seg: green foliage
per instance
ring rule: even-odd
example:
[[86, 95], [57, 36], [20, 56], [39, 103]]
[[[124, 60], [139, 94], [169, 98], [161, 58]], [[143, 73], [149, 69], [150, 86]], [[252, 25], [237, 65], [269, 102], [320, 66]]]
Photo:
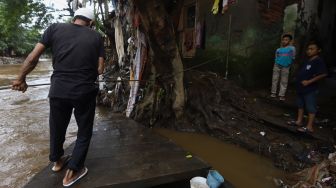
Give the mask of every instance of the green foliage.
[[0, 55], [10, 55], [11, 51], [14, 51], [16, 55], [24, 55], [30, 52], [40, 37], [40, 31], [48, 25], [52, 19], [52, 15], [47, 13], [49, 9], [39, 0], [0, 0]]

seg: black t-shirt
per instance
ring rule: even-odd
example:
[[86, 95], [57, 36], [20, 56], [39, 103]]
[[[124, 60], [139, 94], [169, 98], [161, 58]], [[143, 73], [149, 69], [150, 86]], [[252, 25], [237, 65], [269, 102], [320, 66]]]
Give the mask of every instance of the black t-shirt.
[[305, 94], [309, 93], [318, 89], [318, 85], [317, 82], [312, 83], [307, 86], [303, 86], [301, 82], [305, 80], [309, 80], [319, 75], [323, 74], [327, 74], [327, 70], [325, 65], [323, 61], [320, 57], [314, 58], [316, 59], [306, 61], [303, 65], [298, 72], [297, 77], [297, 89], [299, 94]]
[[98, 74], [98, 61], [99, 57], [104, 57], [104, 50], [103, 41], [101, 35], [88, 27], [74, 24], [62, 23], [56, 23], [58, 24], [53, 24], [46, 29], [40, 41], [46, 48], [50, 47], [52, 51], [53, 73], [51, 77], [51, 85], [49, 93], [49, 97], [76, 99], [77, 98], [97, 90], [97, 84], [95, 84]]

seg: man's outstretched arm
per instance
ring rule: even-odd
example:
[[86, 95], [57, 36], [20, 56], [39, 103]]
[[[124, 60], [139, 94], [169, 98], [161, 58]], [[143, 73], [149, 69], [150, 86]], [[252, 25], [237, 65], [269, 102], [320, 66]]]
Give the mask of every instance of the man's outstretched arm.
[[12, 84], [12, 89], [15, 90], [24, 92], [27, 90], [28, 86], [26, 83], [26, 77], [36, 66], [38, 62], [39, 58], [44, 51], [45, 50], [45, 46], [43, 44], [39, 43], [37, 43], [35, 47], [25, 60], [21, 68], [17, 78]]

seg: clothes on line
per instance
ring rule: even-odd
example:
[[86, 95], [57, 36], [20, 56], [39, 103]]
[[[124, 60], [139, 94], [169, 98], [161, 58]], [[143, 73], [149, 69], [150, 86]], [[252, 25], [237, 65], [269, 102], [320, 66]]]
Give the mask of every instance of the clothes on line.
[[[130, 80], [141, 80], [143, 72], [147, 59], [147, 46], [145, 36], [142, 32], [137, 29], [137, 49], [135, 57], [133, 61], [133, 63], [130, 68]], [[133, 111], [136, 101], [138, 93], [140, 83], [138, 82], [130, 82], [130, 86], [131, 86], [129, 98], [127, 107], [126, 112], [126, 117], [130, 117], [132, 111]]]

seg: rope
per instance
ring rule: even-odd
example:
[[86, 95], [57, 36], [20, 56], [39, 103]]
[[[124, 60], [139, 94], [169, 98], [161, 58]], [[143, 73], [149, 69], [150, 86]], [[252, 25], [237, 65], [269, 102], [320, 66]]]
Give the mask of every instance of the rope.
[[[168, 75], [162, 78], [165, 79], [170, 78], [182, 73], [195, 69], [211, 62], [216, 61], [221, 59], [223, 58], [214, 58], [209, 60], [208, 60], [200, 64], [193, 66], [190, 67], [174, 74]], [[119, 82], [154, 82], [157, 80], [99, 80], [95, 82], [101, 83], [100, 82], [110, 83]], [[33, 84], [27, 86], [29, 87], [36, 87], [41, 86], [50, 85], [50, 83], [43, 83], [39, 84]], [[13, 87], [11, 86], [2, 86], [0, 89], [1, 90], [11, 89]], [[110, 70], [109, 72], [111, 72]]]

